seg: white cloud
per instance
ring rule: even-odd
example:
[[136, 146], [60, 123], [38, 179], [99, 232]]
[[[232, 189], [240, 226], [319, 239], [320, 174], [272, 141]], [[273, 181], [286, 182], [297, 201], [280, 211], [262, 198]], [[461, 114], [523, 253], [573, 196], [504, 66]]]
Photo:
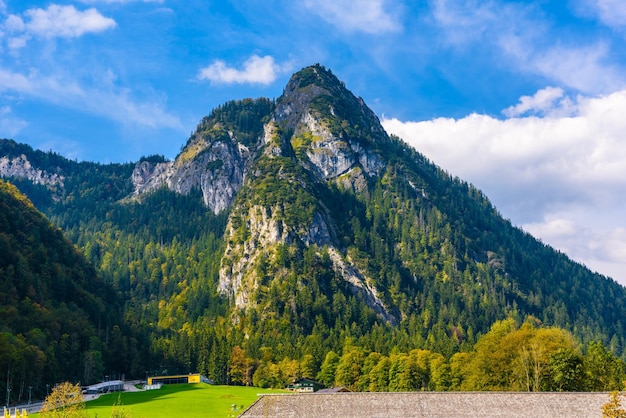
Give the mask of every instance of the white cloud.
[[30, 38], [29, 36], [23, 36], [19, 37], [12, 37], [8, 39], [7, 43], [10, 49], [13, 50], [19, 49], [24, 47]]
[[0, 92], [6, 90], [23, 91], [27, 91], [31, 89], [31, 85], [30, 81], [28, 77], [22, 74], [16, 73], [0, 68]]
[[525, 227], [528, 231], [536, 235], [549, 239], [567, 237], [572, 237], [581, 229], [576, 227], [570, 219], [557, 218], [555, 219], [548, 219], [543, 222], [526, 224]]
[[561, 88], [547, 87], [539, 91], [533, 96], [522, 96], [519, 103], [504, 110], [503, 114], [509, 117], [514, 117], [526, 114], [544, 115], [549, 114], [554, 114], [556, 109], [557, 111], [568, 113], [571, 103], [568, 98], [564, 98], [564, 92]]
[[590, 45], [578, 46], [554, 46], [544, 50], [536, 49], [526, 56], [518, 56], [520, 65], [526, 64], [526, 69], [552, 79], [583, 92], [593, 94], [603, 94], [623, 88], [626, 84], [623, 70], [610, 63], [610, 50], [602, 42]]
[[243, 69], [238, 69], [228, 66], [223, 60], [217, 60], [212, 64], [200, 70], [198, 77], [201, 80], [208, 80], [215, 83], [231, 84], [235, 83], [240, 84], [262, 84], [266, 85], [272, 83], [276, 79], [279, 74], [290, 70], [290, 65], [286, 64], [282, 66], [276, 63], [273, 57], [269, 56], [260, 57], [256, 55], [252, 55], [249, 59], [244, 62]]
[[386, 119], [382, 121], [386, 130], [404, 139], [429, 158], [453, 174], [471, 182], [484, 191], [504, 215], [550, 244], [589, 266], [608, 273], [626, 285], [626, 257], [622, 256], [626, 245], [626, 192], [626, 177], [624, 171], [626, 164], [626, 119], [622, 116], [626, 105], [626, 90], [599, 97], [578, 97], [568, 102], [568, 116], [558, 112], [564, 98], [558, 90], [544, 89], [534, 95], [520, 99], [520, 103], [506, 110], [515, 117], [526, 112], [539, 112], [547, 116], [530, 116], [499, 120], [490, 116], [473, 114], [457, 120], [442, 118], [420, 122], [403, 122], [396, 119]]
[[496, 1], [478, 0], [435, 0], [432, 4], [432, 15], [436, 23], [443, 31], [443, 39], [458, 48], [479, 48], [483, 51], [490, 51], [498, 65], [508, 65], [512, 70], [544, 77], [556, 84], [571, 87], [587, 94], [604, 94], [619, 90], [626, 86], [626, 78], [624, 70], [614, 63], [613, 54], [608, 44], [601, 39], [591, 39], [583, 44], [579, 41], [567, 43], [538, 10], [538, 5], [531, 3], [504, 3]]
[[458, 45], [467, 44], [479, 40], [484, 36], [486, 32], [490, 31], [493, 24], [498, 22], [498, 17], [495, 13], [491, 4], [474, 1], [464, 1], [434, 0], [432, 3], [432, 14], [435, 20], [446, 32], [447, 41], [453, 44]]
[[92, 32], [97, 33], [115, 27], [116, 23], [113, 19], [105, 17], [93, 8], [83, 11], [79, 11], [73, 6], [61, 6], [52, 4], [46, 9], [30, 9], [23, 13], [31, 19], [26, 25], [27, 30], [34, 34], [45, 37], [78, 37], [86, 33]]
[[588, 4], [603, 23], [608, 26], [617, 28], [626, 26], [626, 3], [622, 0], [588, 0]]
[[170, 114], [164, 109], [164, 97], [151, 97], [143, 101], [133, 99], [130, 90], [118, 88], [111, 84], [115, 78], [110, 71], [103, 75], [104, 85], [93, 87], [85, 87], [74, 80], [70, 80], [58, 75], [41, 75], [37, 72], [33, 72], [27, 75], [13, 72], [0, 68], [0, 92], [8, 91], [54, 104], [111, 119], [126, 126], [140, 126], [150, 128], [170, 128], [182, 130], [182, 124], [178, 117]]
[[6, 20], [4, 25], [4, 29], [10, 32], [20, 32], [24, 31], [25, 26], [23, 21], [19, 16], [13, 15], [9, 15]]
[[9, 138], [13, 137], [24, 128], [28, 125], [26, 121], [17, 118], [12, 115], [12, 109], [8, 106], [0, 107], [0, 137]]
[[77, 10], [73, 5], [65, 6], [50, 4], [47, 9], [35, 8], [26, 10], [22, 17], [13, 14], [8, 16], [3, 25], [5, 30], [10, 33], [9, 44], [12, 48], [23, 47], [28, 39], [33, 36], [45, 38], [70, 38], [79, 37], [87, 33], [97, 33], [116, 27], [116, 22], [112, 19], [101, 15], [96, 9], [92, 8], [82, 11]]
[[151, 3], [156, 3], [161, 4], [165, 1], [163, 0], [79, 0], [83, 3], [88, 4], [123, 4], [136, 2]]
[[362, 0], [358, 1], [348, 0], [335, 0], [331, 1], [321, 0], [305, 0], [305, 6], [314, 13], [320, 16], [325, 20], [341, 29], [351, 32], [354, 31], [376, 34], [397, 31], [401, 29], [401, 24], [399, 20], [399, 14], [397, 10], [391, 10], [390, 2], [385, 0]]

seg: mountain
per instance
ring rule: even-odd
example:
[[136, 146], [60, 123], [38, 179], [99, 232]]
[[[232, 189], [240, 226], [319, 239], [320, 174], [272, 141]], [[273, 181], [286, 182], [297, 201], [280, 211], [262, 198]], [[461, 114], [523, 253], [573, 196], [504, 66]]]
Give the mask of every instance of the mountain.
[[319, 373], [328, 354], [347, 352], [355, 345], [366, 351], [387, 354], [427, 348], [448, 358], [460, 351], [468, 352], [495, 322], [507, 319], [568, 329], [583, 345], [597, 339], [621, 357], [624, 353], [626, 290], [612, 279], [593, 273], [509, 223], [477, 188], [445, 172], [398, 138], [386, 134], [375, 114], [326, 68], [316, 64], [294, 74], [278, 100], [248, 99], [223, 104], [202, 120], [173, 162], [159, 156], [144, 157], [138, 163], [105, 165], [71, 161], [6, 140], [0, 142], [0, 175], [11, 178], [55, 224], [60, 225], [115, 290], [124, 307], [124, 321], [135, 337], [150, 348], [124, 356], [119, 366], [136, 376], [148, 369], [183, 372], [200, 371], [221, 382], [251, 382], [251, 374], [267, 365], [310, 358], [309, 374]]
[[31, 202], [12, 185], [0, 180], [0, 348], [0, 370], [7, 374], [0, 384], [6, 393], [7, 379], [14, 389], [14, 400], [24, 396], [23, 389], [26, 385], [34, 386], [34, 397], [45, 395], [45, 383], [50, 385], [63, 379], [90, 382], [101, 378], [110, 356], [116, 348], [110, 339], [119, 329], [105, 336], [105, 332], [119, 322], [120, 307], [115, 300], [115, 293], [111, 286], [103, 281], [95, 270], [64, 235], [33, 207]]
[[[415, 315], [425, 325], [435, 318], [441, 327], [456, 325], [482, 332], [495, 320], [510, 315], [535, 315], [547, 323], [589, 330], [589, 335], [621, 335], [620, 313], [605, 306], [624, 308], [623, 289], [609, 279], [595, 275], [505, 222], [482, 193], [463, 181], [451, 177], [396, 138], [388, 137], [378, 120], [361, 99], [355, 97], [327, 69], [314, 65], [294, 75], [273, 108], [264, 100], [228, 104], [204, 120], [174, 163], [158, 163], [152, 176], [135, 185], [135, 194], [140, 194], [144, 184], [166, 184], [171, 190], [186, 192], [195, 184], [203, 193], [205, 204], [216, 213], [229, 208], [229, 218], [225, 233], [226, 247], [221, 263], [218, 288], [240, 309], [266, 311], [287, 303], [266, 296], [275, 283], [283, 283], [290, 274], [311, 276], [297, 267], [283, 265], [308, 250], [328, 261], [329, 273], [377, 314], [381, 321], [394, 325]], [[316, 286], [321, 280], [298, 279], [282, 296], [293, 301], [302, 290]], [[615, 301], [603, 300], [594, 307], [585, 302], [590, 293], [600, 298], [620, 295]], [[315, 312], [300, 313], [292, 322], [315, 318]], [[253, 124], [247, 116], [245, 129], [240, 122], [241, 113], [257, 115]], [[291, 260], [281, 261], [281, 252], [287, 251]], [[210, 196], [223, 196], [220, 205]], [[291, 310], [299, 310], [298, 304], [292, 302]], [[455, 306], [460, 312], [446, 312]], [[243, 138], [243, 132], [255, 132]]]

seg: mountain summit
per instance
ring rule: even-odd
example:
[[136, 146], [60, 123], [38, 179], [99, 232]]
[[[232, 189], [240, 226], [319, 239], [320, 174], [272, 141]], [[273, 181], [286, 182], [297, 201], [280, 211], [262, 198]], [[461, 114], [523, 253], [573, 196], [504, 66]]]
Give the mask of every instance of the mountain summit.
[[205, 205], [216, 213], [228, 209], [260, 147], [271, 141], [272, 129], [279, 128], [282, 136], [292, 136], [302, 140], [291, 147], [293, 151], [302, 150], [317, 169], [317, 175], [325, 180], [345, 175], [345, 179], [358, 188], [364, 186], [361, 170], [365, 170], [368, 174], [377, 174], [384, 165], [371, 151], [374, 141], [386, 138], [386, 134], [375, 115], [360, 98], [356, 98], [330, 71], [318, 65], [304, 69], [293, 75], [276, 105], [265, 99], [230, 102], [218, 108], [209, 116], [204, 118], [175, 161], [152, 163], [144, 160], [138, 164], [133, 175], [136, 197], [164, 185], [177, 192], [186, 194], [195, 188], [202, 190]]

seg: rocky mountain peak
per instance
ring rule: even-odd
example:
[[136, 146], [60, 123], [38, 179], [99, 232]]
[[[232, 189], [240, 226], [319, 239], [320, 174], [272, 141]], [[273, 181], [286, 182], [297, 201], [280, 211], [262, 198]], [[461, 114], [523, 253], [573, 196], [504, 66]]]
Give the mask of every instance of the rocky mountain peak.
[[307, 115], [311, 102], [315, 99], [321, 96], [330, 96], [334, 90], [338, 89], [340, 85], [340, 81], [329, 71], [319, 65], [315, 65], [303, 69], [293, 75], [286, 86], [282, 95], [278, 100], [278, 105], [275, 114], [276, 121], [288, 131], [294, 132], [298, 124]]
[[138, 163], [132, 177], [135, 198], [139, 198], [146, 193], [162, 187], [187, 195], [193, 189], [201, 190], [205, 205], [216, 214], [229, 208], [242, 185], [248, 170], [256, 159], [264, 153], [278, 151], [275, 144], [268, 144], [268, 129], [280, 131], [279, 136], [299, 155], [299, 161], [321, 181], [336, 180], [342, 187], [360, 192], [366, 189], [368, 177], [379, 175], [384, 165], [376, 148], [388, 139], [378, 119], [361, 98], [355, 97], [331, 71], [320, 65], [312, 65], [294, 74], [286, 86], [283, 94], [275, 103], [267, 99], [249, 99], [229, 102], [215, 109], [211, 114], [203, 119], [175, 160], [158, 162], [142, 161]]
[[292, 145], [296, 153], [312, 164], [318, 177], [324, 181], [335, 180], [345, 188], [363, 192], [366, 186], [366, 176], [378, 176], [384, 165], [376, 149], [382, 143], [388, 140], [387, 136], [375, 114], [367, 107], [362, 99], [354, 96], [332, 72], [319, 65], [314, 65], [306, 68], [293, 75], [286, 87], [282, 96], [278, 99], [275, 114], [275, 120], [285, 132], [292, 133]]
[[317, 64], [305, 68], [294, 74], [286, 86], [282, 95], [277, 101], [277, 107], [275, 113], [275, 119], [286, 132], [293, 132], [298, 135], [298, 129], [306, 117], [312, 117], [324, 122], [332, 133], [338, 137], [349, 136], [372, 139], [376, 136], [386, 136], [385, 132], [376, 116], [366, 105], [362, 98], [354, 96], [336, 76], [329, 69]]

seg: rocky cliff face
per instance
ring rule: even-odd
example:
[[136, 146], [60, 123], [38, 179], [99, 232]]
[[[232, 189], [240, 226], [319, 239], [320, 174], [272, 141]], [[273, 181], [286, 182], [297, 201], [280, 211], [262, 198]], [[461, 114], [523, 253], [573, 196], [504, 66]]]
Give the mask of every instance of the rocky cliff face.
[[209, 118], [203, 122], [192, 136], [183, 150], [173, 162], [164, 162], [152, 163], [148, 161], [137, 162], [131, 179], [134, 187], [133, 197], [140, 198], [145, 193], [152, 191], [160, 187], [165, 187], [180, 194], [188, 194], [192, 189], [201, 190], [205, 206], [217, 214], [229, 208], [243, 183], [245, 173], [250, 164], [261, 137], [257, 138], [256, 143], [252, 143], [252, 150], [239, 139], [237, 132], [218, 120]]
[[[221, 265], [218, 289], [221, 293], [229, 296], [238, 308], [244, 308], [251, 303], [250, 295], [258, 285], [258, 279], [253, 267], [260, 262], [261, 258], [269, 255], [277, 244], [293, 242], [297, 235], [296, 231], [285, 223], [284, 219], [279, 215], [282, 211], [280, 201], [265, 205], [249, 200], [245, 200], [236, 205], [233, 209], [227, 225], [225, 235], [227, 246]], [[266, 144], [260, 159], [267, 159], [269, 164], [281, 164], [277, 161], [282, 155], [282, 139], [276, 131], [276, 126], [272, 124], [267, 124], [262, 142]], [[288, 178], [283, 175], [281, 180], [287, 182], [298, 181], [291, 176]]]
[[237, 142], [236, 138], [228, 136], [228, 139], [208, 140], [196, 134], [194, 139], [184, 152], [178, 155], [175, 161], [171, 162], [152, 163], [145, 161], [137, 163], [131, 179], [135, 189], [133, 196], [137, 197], [161, 187], [165, 187], [181, 194], [188, 194], [191, 190], [196, 189], [201, 191], [205, 205], [216, 214], [230, 207], [236, 194], [243, 182], [244, 172], [246, 165], [250, 158], [250, 152], [246, 146]]
[[11, 177], [27, 179], [36, 184], [40, 184], [52, 188], [60, 187], [63, 188], [65, 177], [59, 173], [49, 172], [39, 168], [33, 167], [27, 157], [23, 154], [14, 158], [10, 158], [6, 156], [0, 157], [0, 177]]
[[[356, 109], [359, 117], [369, 114], [363, 103], [350, 94], [337, 80], [321, 67], [310, 67], [292, 78], [273, 115], [273, 121], [266, 125], [261, 147], [254, 161], [243, 173], [242, 194], [247, 197], [235, 201], [225, 235], [228, 244], [220, 270], [219, 291], [230, 297], [237, 308], [244, 309], [259, 302], [253, 295], [261, 284], [257, 266], [273, 258], [281, 245], [295, 247], [312, 247], [328, 252], [335, 274], [346, 282], [353, 291], [387, 322], [394, 323], [398, 320], [382, 301], [373, 281], [357, 267], [337, 243], [333, 222], [324, 205], [316, 196], [315, 188], [328, 182], [335, 182], [342, 187], [360, 192], [367, 188], [367, 178], [379, 175], [385, 166], [370, 139], [352, 137], [348, 131], [333, 132], [333, 125], [350, 126], [350, 115], [337, 113], [332, 106], [326, 109], [316, 105], [322, 97], [331, 97], [331, 90], [339, 85], [343, 99], [351, 103], [338, 103], [335, 107]], [[274, 189], [284, 190], [286, 196], [298, 195], [300, 200], [295, 205], [288, 201], [268, 201], [265, 189], [270, 186]], [[377, 127], [372, 131], [384, 135], [382, 128]], [[368, 124], [377, 125], [377, 119], [370, 120]], [[304, 78], [311, 77], [309, 85]]]
[[363, 171], [370, 176], [378, 176], [385, 164], [373, 150], [372, 137], [387, 135], [375, 115], [360, 98], [356, 98], [351, 92], [328, 71], [316, 65], [305, 69], [292, 77], [278, 103], [274, 118], [286, 132], [293, 132], [296, 138], [309, 135], [310, 140], [305, 149], [307, 158], [317, 169], [317, 174], [324, 180], [334, 180], [344, 176], [340, 182], [360, 190], [364, 186]]
[[326, 180], [335, 179], [343, 175], [349, 174], [353, 170], [362, 169], [370, 176], [378, 176], [384, 165], [382, 161], [372, 150], [367, 148], [356, 140], [335, 135], [323, 124], [308, 112], [303, 118], [302, 125], [313, 137], [310, 148], [305, 151], [309, 160], [316, 166], [321, 177]]

